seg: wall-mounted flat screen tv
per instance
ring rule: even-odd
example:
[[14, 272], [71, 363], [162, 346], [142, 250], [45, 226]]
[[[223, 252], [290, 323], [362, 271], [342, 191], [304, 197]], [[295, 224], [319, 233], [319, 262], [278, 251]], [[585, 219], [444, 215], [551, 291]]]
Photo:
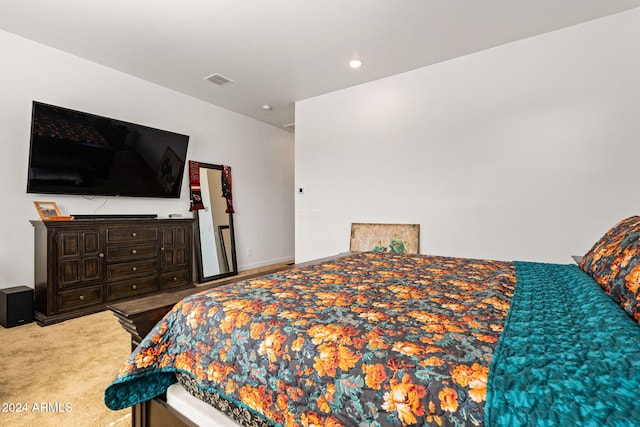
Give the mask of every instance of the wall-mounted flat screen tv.
[[55, 106], [33, 101], [27, 189], [27, 193], [179, 198], [182, 184], [189, 137], [185, 135]]

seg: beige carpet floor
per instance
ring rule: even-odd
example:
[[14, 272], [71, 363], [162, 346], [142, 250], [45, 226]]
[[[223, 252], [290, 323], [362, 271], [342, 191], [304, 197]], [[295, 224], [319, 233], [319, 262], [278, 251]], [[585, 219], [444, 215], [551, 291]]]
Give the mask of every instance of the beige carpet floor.
[[103, 404], [103, 393], [130, 352], [130, 338], [110, 311], [106, 311], [41, 328], [34, 323], [7, 329], [0, 326], [0, 417], [0, 426], [15, 427], [35, 426], [40, 427], [57, 426], [86, 427], [123, 427], [131, 425], [130, 410], [111, 411]]

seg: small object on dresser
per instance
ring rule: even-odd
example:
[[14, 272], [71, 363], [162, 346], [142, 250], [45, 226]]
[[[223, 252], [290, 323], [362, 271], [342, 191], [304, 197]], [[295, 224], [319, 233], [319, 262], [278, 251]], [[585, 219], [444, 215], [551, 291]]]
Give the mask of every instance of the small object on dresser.
[[24, 286], [15, 287], [0, 289], [0, 323], [4, 328], [9, 328], [33, 322], [34, 318], [34, 292], [32, 288]]
[[42, 221], [59, 221], [63, 220], [65, 221], [72, 220], [75, 218], [72, 216], [62, 216], [58, 207], [56, 203], [51, 201], [35, 201], [34, 204]]

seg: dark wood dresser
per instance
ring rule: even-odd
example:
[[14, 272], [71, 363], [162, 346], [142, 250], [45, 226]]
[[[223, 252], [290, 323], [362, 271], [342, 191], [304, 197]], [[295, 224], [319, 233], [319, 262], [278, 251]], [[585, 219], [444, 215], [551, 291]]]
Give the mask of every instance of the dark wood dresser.
[[192, 287], [193, 219], [85, 219], [68, 221], [31, 221], [35, 229], [35, 320], [42, 326], [103, 310], [107, 304], [162, 292]]

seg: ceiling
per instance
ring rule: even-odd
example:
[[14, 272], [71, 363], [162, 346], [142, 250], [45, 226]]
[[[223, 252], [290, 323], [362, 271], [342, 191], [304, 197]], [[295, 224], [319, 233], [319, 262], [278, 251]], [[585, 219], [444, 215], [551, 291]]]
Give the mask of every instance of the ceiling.
[[[0, 5], [0, 28], [7, 31], [279, 127], [294, 123], [294, 102], [428, 65], [605, 16], [640, 6], [639, 0], [292, 0], [1, 0]], [[229, 85], [217, 86], [203, 79], [215, 72], [235, 81]], [[359, 70], [350, 69], [347, 64], [351, 58], [359, 58], [365, 63]], [[271, 111], [263, 110], [263, 104], [271, 105]]]

